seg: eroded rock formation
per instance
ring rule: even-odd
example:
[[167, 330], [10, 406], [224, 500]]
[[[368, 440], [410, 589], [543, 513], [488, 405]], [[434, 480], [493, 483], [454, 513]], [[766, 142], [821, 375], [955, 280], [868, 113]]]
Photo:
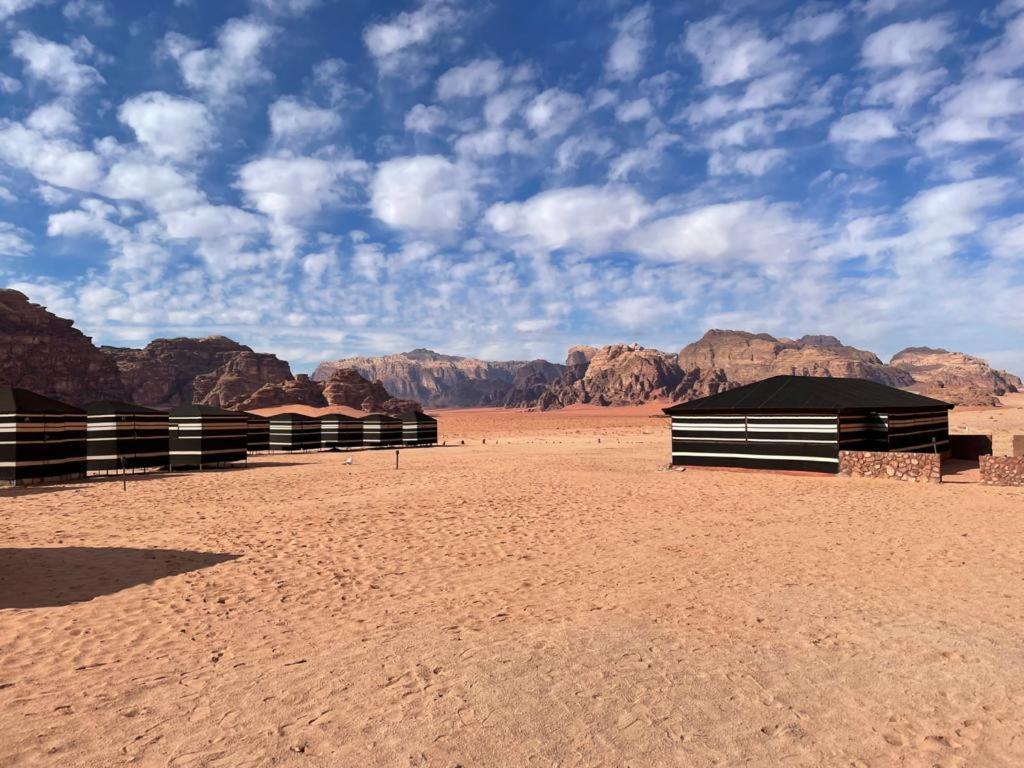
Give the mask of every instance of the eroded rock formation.
[[911, 347], [898, 352], [890, 361], [891, 365], [908, 373], [915, 382], [914, 390], [926, 395], [962, 405], [996, 405], [998, 396], [1019, 391], [1024, 387], [1019, 377], [1005, 371], [994, 369], [983, 359], [962, 353], [924, 347]]

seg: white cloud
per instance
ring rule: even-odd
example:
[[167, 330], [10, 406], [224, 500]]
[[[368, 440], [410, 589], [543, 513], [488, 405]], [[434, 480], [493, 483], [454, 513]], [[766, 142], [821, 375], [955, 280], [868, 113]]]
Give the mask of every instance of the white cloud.
[[577, 167], [585, 157], [592, 157], [598, 160], [607, 156], [615, 149], [614, 143], [608, 138], [585, 133], [567, 137], [558, 148], [555, 154], [556, 168], [561, 171]]
[[868, 67], [904, 67], [921, 65], [927, 63], [953, 40], [948, 21], [940, 17], [927, 20], [892, 24], [868, 36], [862, 45], [862, 63]]
[[41, 38], [29, 32], [21, 31], [15, 38], [11, 47], [13, 54], [23, 61], [26, 72], [32, 77], [47, 83], [58, 92], [71, 96], [105, 81], [94, 67], [78, 62], [79, 53], [74, 48]]
[[943, 144], [969, 143], [984, 140], [1005, 139], [1018, 135], [1011, 122], [1024, 113], [1024, 80], [1008, 78], [982, 78], [968, 81], [945, 90], [938, 98], [941, 104], [938, 118], [934, 126], [924, 131], [919, 138], [919, 142], [925, 149]]
[[296, 16], [301, 15], [320, 5], [321, 0], [253, 0], [254, 6], [265, 9], [271, 13], [279, 15], [287, 15]]
[[48, 219], [47, 234], [52, 237], [68, 237], [97, 236], [112, 245], [122, 244], [130, 239], [129, 231], [110, 219], [118, 215], [117, 209], [108, 203], [95, 199], [88, 199], [81, 202], [79, 209], [52, 214]]
[[588, 251], [598, 251], [632, 230], [650, 213], [650, 207], [638, 193], [630, 187], [618, 186], [585, 186], [548, 190], [521, 202], [497, 203], [486, 212], [486, 221], [496, 233], [549, 250], [576, 248]]
[[731, 153], [717, 151], [712, 153], [709, 159], [708, 166], [709, 173], [716, 176], [720, 175], [739, 174], [753, 176], [761, 176], [767, 173], [784, 160], [787, 154], [786, 150], [775, 148], [745, 152]]
[[645, 145], [628, 150], [614, 159], [610, 166], [608, 176], [612, 181], [620, 181], [630, 177], [635, 171], [648, 171], [656, 168], [661, 164], [665, 150], [681, 140], [677, 135], [661, 131], [651, 137]]
[[202, 195], [196, 189], [192, 181], [170, 166], [153, 163], [126, 160], [114, 163], [99, 189], [105, 196], [116, 199], [139, 201], [158, 211], [174, 210], [197, 204], [202, 200]]
[[658, 261], [699, 263], [724, 266], [736, 262], [765, 263], [784, 262], [807, 257], [818, 232], [812, 224], [798, 220], [788, 205], [757, 200], [748, 200], [707, 206], [692, 212], [663, 218], [647, 224], [630, 239], [629, 243], [638, 253]]
[[262, 21], [252, 18], [235, 18], [227, 21], [218, 31], [216, 48], [198, 48], [195, 41], [176, 33], [169, 33], [165, 39], [165, 49], [178, 63], [184, 81], [192, 89], [203, 92], [209, 99], [217, 101], [235, 97], [236, 92], [247, 86], [272, 79], [272, 75], [261, 63], [261, 56], [275, 34], [275, 28]]
[[705, 85], [720, 86], [749, 79], [776, 69], [785, 63], [784, 46], [780, 41], [765, 38], [757, 27], [747, 22], [740, 22], [730, 25], [725, 17], [720, 15], [688, 25], [684, 38], [684, 49], [696, 57], [701, 65]]
[[644, 120], [650, 117], [653, 113], [653, 108], [650, 102], [647, 98], [640, 98], [635, 100], [619, 104], [616, 110], [616, 118], [621, 122], [628, 122]]
[[489, 127], [479, 131], [463, 134], [455, 143], [455, 148], [459, 155], [479, 158], [484, 157], [494, 157], [512, 153], [517, 154], [528, 154], [531, 149], [530, 143], [520, 131], [507, 131], [501, 127]]
[[1003, 36], [996, 41], [986, 46], [985, 50], [978, 56], [974, 63], [973, 69], [978, 72], [991, 75], [1012, 73], [1024, 66], [1024, 13], [1008, 22]]
[[200, 153], [211, 145], [216, 131], [207, 108], [202, 104], [193, 100], [157, 91], [145, 93], [131, 98], [123, 103], [118, 112], [119, 119], [132, 129], [138, 141], [145, 146], [157, 157], [186, 162], [195, 161]]
[[63, 7], [63, 15], [70, 21], [79, 23], [87, 22], [100, 27], [112, 26], [113, 21], [108, 8], [103, 0], [71, 0]]
[[302, 220], [340, 201], [353, 197], [355, 182], [365, 177], [366, 164], [356, 160], [329, 160], [311, 157], [266, 157], [246, 163], [239, 171], [237, 185], [251, 205], [280, 224], [291, 224]]
[[444, 110], [432, 105], [417, 104], [409, 110], [404, 119], [404, 126], [407, 131], [417, 133], [432, 134], [447, 122]]
[[484, 117], [489, 125], [501, 125], [518, 112], [523, 103], [532, 95], [532, 89], [525, 87], [514, 87], [491, 95], [487, 100], [484, 107]]
[[893, 76], [872, 85], [865, 96], [865, 102], [871, 105], [890, 104], [901, 110], [908, 109], [925, 97], [938, 89], [948, 76], [947, 71], [940, 67], [924, 71], [912, 69], [903, 70]]
[[606, 63], [606, 72], [611, 79], [628, 80], [638, 75], [643, 68], [647, 50], [650, 46], [651, 26], [651, 11], [648, 4], [633, 9], [615, 24], [617, 35], [610, 49]]
[[1013, 183], [1005, 178], [982, 178], [934, 187], [920, 192], [902, 208], [911, 228], [901, 244], [911, 249], [926, 248], [925, 252], [935, 255], [948, 255], [955, 250], [954, 239], [977, 232], [983, 227], [985, 221], [984, 210], [1004, 201]]
[[59, 103], [52, 103], [39, 107], [33, 111], [25, 122], [29, 127], [43, 135], [51, 137], [74, 134], [78, 129], [76, 118], [66, 107]]
[[495, 92], [501, 87], [505, 79], [505, 72], [500, 61], [493, 59], [478, 59], [467, 64], [449, 69], [437, 80], [437, 90], [438, 98], [445, 100], [486, 96]]
[[476, 208], [477, 200], [472, 179], [466, 170], [439, 155], [422, 155], [392, 159], [380, 164], [370, 186], [371, 206], [374, 215], [386, 224], [397, 229], [432, 231], [452, 231], [460, 229]]
[[173, 239], [219, 239], [235, 237], [248, 238], [259, 234], [264, 228], [260, 218], [246, 211], [230, 206], [201, 205], [167, 213], [160, 217], [166, 228], [167, 236]]
[[92, 152], [81, 149], [69, 141], [58, 138], [47, 138], [41, 133], [20, 124], [0, 121], [0, 158], [12, 166], [28, 171], [41, 181], [54, 186], [86, 191], [93, 190], [103, 177], [103, 164], [99, 156]]
[[0, 92], [9, 95], [16, 93], [21, 89], [21, 84], [19, 80], [2, 73], [0, 73]]
[[698, 123], [712, 122], [733, 114], [765, 109], [790, 102], [794, 97], [800, 81], [800, 72], [794, 69], [787, 69], [751, 81], [739, 96], [731, 97], [717, 92], [703, 101], [694, 103], [683, 112], [691, 122]]
[[29, 233], [7, 222], [0, 221], [0, 256], [15, 257], [25, 256], [32, 252], [33, 248], [26, 239], [29, 235]]
[[528, 126], [544, 138], [563, 133], [582, 116], [584, 109], [583, 99], [576, 94], [567, 92], [557, 88], [551, 88], [536, 96], [526, 108], [525, 119]]
[[390, 73], [398, 70], [408, 50], [430, 42], [438, 33], [453, 28], [461, 18], [454, 3], [447, 0], [425, 0], [416, 11], [400, 13], [389, 21], [370, 25], [364, 31], [363, 40], [381, 72]]
[[341, 117], [333, 111], [302, 102], [293, 97], [281, 97], [271, 104], [268, 111], [272, 135], [275, 140], [285, 143], [300, 143], [328, 136], [341, 128]]
[[988, 224], [985, 229], [985, 238], [996, 257], [1014, 263], [1024, 251], [1024, 213], [1004, 219], [999, 219]]
[[866, 143], [898, 137], [899, 133], [891, 118], [886, 112], [879, 110], [864, 110], [843, 116], [831, 126], [829, 133], [829, 139], [834, 142]]
[[40, 4], [45, 0], [0, 0], [0, 21], [3, 21], [22, 11], [29, 9]]
[[803, 12], [797, 14], [787, 26], [784, 38], [790, 43], [801, 42], [807, 42], [816, 43], [831, 37], [841, 31], [846, 15], [841, 11], [833, 10], [819, 13]]

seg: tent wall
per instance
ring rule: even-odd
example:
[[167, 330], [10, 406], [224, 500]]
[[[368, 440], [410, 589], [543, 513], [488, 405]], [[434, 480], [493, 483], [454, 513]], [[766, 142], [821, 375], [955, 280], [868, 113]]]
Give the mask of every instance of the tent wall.
[[844, 414], [840, 415], [839, 420], [840, 437], [839, 437], [840, 450], [873, 451], [888, 451], [888, 425], [885, 415], [872, 412], [862, 412], [864, 413]]
[[270, 450], [287, 451], [302, 451], [319, 449], [321, 440], [319, 419], [311, 417], [307, 418], [287, 418], [271, 417], [270, 422]]
[[248, 414], [247, 415], [247, 436], [246, 449], [250, 453], [270, 451], [270, 419]]
[[675, 465], [811, 471], [829, 473], [838, 472], [839, 422], [835, 415], [708, 415], [672, 415], [672, 461]]
[[385, 417], [378, 417], [370, 416], [362, 419], [362, 445], [370, 447], [401, 445], [403, 441], [403, 426], [401, 420]]
[[0, 413], [0, 483], [14, 485], [61, 479], [77, 479], [83, 477], [86, 471], [86, 414], [31, 412], [15, 412]]
[[174, 467], [193, 467], [216, 466], [245, 460], [247, 456], [247, 419], [242, 414], [232, 415], [209, 414], [195, 415], [177, 415], [172, 413], [170, 417], [170, 437], [169, 441], [170, 465]]
[[438, 443], [438, 434], [437, 421], [430, 417], [421, 416], [417, 418], [405, 418], [402, 422], [402, 436], [403, 444], [411, 446], [434, 445]]
[[359, 419], [334, 415], [327, 415], [320, 418], [320, 432], [321, 448], [357, 448], [362, 446], [362, 426]]
[[162, 467], [167, 466], [169, 457], [169, 417], [162, 413], [89, 413], [87, 420], [87, 470], [92, 471], [105, 471]]
[[950, 447], [949, 439], [948, 410], [921, 410], [923, 411], [888, 413], [888, 447], [890, 451], [947, 453]]

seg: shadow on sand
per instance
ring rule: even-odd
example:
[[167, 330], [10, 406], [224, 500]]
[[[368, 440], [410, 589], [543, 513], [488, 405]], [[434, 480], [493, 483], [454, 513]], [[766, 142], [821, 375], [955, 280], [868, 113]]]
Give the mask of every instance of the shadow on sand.
[[86, 601], [138, 585], [216, 565], [240, 557], [234, 554], [190, 551], [109, 547], [45, 547], [41, 548], [0, 548], [0, 609], [54, 607]]

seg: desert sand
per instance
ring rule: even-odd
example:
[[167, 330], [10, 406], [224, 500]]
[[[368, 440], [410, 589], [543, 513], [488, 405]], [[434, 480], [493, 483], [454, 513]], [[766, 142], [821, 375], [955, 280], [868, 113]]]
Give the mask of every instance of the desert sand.
[[[0, 766], [98, 766], [1012, 766], [1024, 761], [1024, 490], [973, 485], [908, 486], [890, 481], [712, 471], [667, 472], [669, 425], [647, 409], [573, 409], [547, 414], [471, 411], [439, 413], [443, 447], [403, 451], [397, 472], [392, 451], [257, 456], [246, 469], [139, 478], [40, 488], [0, 496]], [[954, 422], [1008, 435], [1024, 421], [1021, 403], [999, 410], [954, 412]]]

